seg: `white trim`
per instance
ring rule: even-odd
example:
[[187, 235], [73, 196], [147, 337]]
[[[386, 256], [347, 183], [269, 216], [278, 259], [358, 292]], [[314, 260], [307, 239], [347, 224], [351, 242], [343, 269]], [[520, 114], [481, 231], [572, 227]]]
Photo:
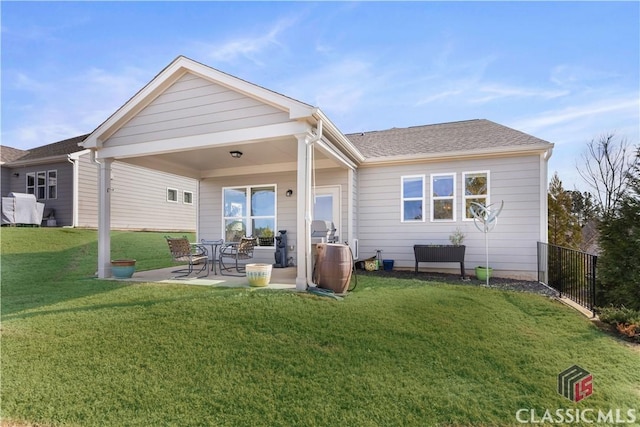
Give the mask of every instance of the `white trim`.
[[[37, 197], [36, 192], [36, 173], [35, 171], [33, 172], [29, 172], [25, 173], [25, 193], [28, 194], [32, 194]], [[30, 175], [32, 178], [33, 176], [33, 186], [30, 187], [33, 189], [33, 193], [29, 193], [29, 184], [28, 184]]]
[[[475, 219], [466, 217], [467, 212], [466, 207], [466, 199], [485, 198], [485, 206], [490, 205], [491, 188], [490, 170], [481, 170], [479, 171], [470, 171], [462, 172], [461, 192], [462, 202], [461, 209], [462, 207], [462, 221], [472, 221]], [[482, 196], [478, 197], [477, 195], [466, 196], [466, 176], [473, 174], [486, 174], [487, 184], [487, 191], [486, 196]]]
[[130, 157], [144, 156], [188, 151], [202, 148], [221, 147], [240, 143], [244, 144], [261, 140], [289, 137], [294, 134], [306, 132], [309, 128], [308, 124], [301, 122], [287, 122], [277, 124], [255, 127], [230, 130], [221, 132], [171, 138], [126, 145], [104, 147], [96, 152], [98, 158], [116, 157], [120, 159]]
[[[317, 195], [326, 196], [333, 196], [335, 204], [333, 208], [332, 216], [334, 217], [334, 225], [336, 228], [336, 235], [344, 241], [344, 237], [342, 225], [342, 185], [335, 185], [315, 186], [313, 189], [313, 201], [312, 205], [314, 209], [313, 215], [313, 219], [315, 219], [315, 206]], [[336, 217], [337, 212], [337, 219]]]
[[[53, 200], [57, 199], [58, 191], [58, 173], [57, 169], [46, 170], [46, 199], [49, 200]], [[51, 172], [55, 172], [56, 176], [55, 193], [56, 197], [51, 198], [49, 190], [51, 186], [49, 182]]]
[[[400, 189], [400, 223], [414, 223], [425, 222], [426, 193], [425, 187], [426, 174], [421, 175], [404, 175], [400, 177], [401, 182]], [[405, 179], [409, 179], [412, 178], [420, 178], [422, 181], [422, 197], [412, 197], [404, 198], [404, 185]], [[422, 210], [422, 218], [418, 220], [414, 219], [409, 220], [405, 219], [404, 204], [405, 201], [417, 201], [422, 200], [421, 212]]]
[[[456, 175], [455, 171], [450, 173], [436, 173], [430, 175], [430, 218], [431, 222], [454, 222], [457, 220], [456, 213]], [[452, 177], [453, 179], [452, 187], [453, 193], [451, 196], [441, 196], [435, 197], [434, 194], [433, 184], [436, 177]], [[434, 214], [435, 200], [452, 200], [452, 219], [434, 219]]]
[[[178, 196], [179, 192], [178, 189], [169, 187], [167, 187], [166, 190], [166, 202], [171, 203], [178, 203]], [[172, 190], [175, 194], [175, 200], [171, 200], [169, 196], [169, 195]]]

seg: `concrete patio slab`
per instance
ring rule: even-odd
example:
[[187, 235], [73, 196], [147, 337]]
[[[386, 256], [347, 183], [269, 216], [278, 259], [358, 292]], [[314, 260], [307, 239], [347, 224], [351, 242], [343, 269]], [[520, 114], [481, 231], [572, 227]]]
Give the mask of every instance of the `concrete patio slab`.
[[[247, 288], [251, 287], [246, 277], [224, 276], [219, 274], [215, 276], [212, 272], [207, 276], [199, 277], [195, 272], [188, 276], [184, 277], [177, 277], [172, 271], [188, 267], [186, 266], [175, 266], [167, 268], [143, 271], [136, 271], [131, 278], [123, 279], [112, 279], [114, 280], [134, 282], [143, 282], [173, 284], [180, 284], [200, 286]], [[292, 267], [283, 269], [273, 268], [269, 285], [265, 287], [256, 287], [253, 289], [277, 289], [296, 290], [295, 280], [296, 269]]]

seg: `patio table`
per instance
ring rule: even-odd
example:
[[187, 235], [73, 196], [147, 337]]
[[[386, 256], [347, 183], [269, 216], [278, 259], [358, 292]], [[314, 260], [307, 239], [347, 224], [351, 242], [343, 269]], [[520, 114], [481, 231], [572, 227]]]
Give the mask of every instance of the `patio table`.
[[218, 247], [225, 243], [223, 239], [216, 240], [212, 240], [202, 239], [200, 244], [211, 247], [212, 258], [211, 261], [211, 271], [213, 271], [215, 276], [217, 274], [217, 269], [216, 264]]

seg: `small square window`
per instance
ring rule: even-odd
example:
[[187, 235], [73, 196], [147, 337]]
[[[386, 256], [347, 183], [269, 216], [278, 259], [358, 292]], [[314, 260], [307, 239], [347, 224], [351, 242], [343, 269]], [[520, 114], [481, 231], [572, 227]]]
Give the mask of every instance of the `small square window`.
[[184, 191], [183, 194], [183, 203], [186, 204], [193, 204], [193, 192], [188, 191]]
[[173, 202], [177, 203], [178, 201], [178, 190], [176, 189], [168, 188], [167, 191], [167, 202]]

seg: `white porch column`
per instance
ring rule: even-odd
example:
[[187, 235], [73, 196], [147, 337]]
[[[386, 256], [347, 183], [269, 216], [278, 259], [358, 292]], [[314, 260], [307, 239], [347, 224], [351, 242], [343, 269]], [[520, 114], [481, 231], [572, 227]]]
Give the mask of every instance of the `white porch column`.
[[309, 209], [311, 194], [311, 157], [310, 150], [313, 148], [308, 145], [309, 135], [297, 135], [298, 146], [297, 169], [297, 211], [296, 215], [297, 227], [296, 251], [297, 259], [296, 289], [302, 291], [306, 290], [308, 284], [311, 280], [311, 271], [312, 267], [311, 252], [310, 227], [311, 219]]
[[111, 169], [112, 159], [102, 159], [99, 164], [98, 191], [98, 278], [111, 278], [110, 241], [111, 196]]

